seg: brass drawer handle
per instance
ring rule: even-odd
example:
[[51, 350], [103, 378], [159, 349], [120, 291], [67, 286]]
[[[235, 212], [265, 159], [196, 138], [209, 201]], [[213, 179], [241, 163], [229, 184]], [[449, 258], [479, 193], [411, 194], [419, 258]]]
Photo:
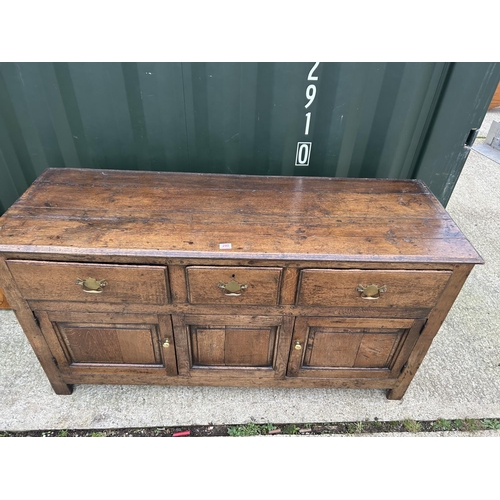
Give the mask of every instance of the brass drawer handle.
[[300, 341], [295, 341], [294, 348], [296, 350], [300, 350], [302, 349], [302, 345], [301, 345]]
[[167, 337], [164, 341], [163, 346], [165, 348], [169, 348], [170, 346], [170, 341]]
[[106, 280], [98, 280], [90, 277], [84, 280], [77, 278], [76, 284], [82, 286], [83, 291], [89, 293], [102, 293], [103, 289], [107, 284]]
[[248, 283], [239, 283], [233, 278], [229, 282], [225, 283], [221, 281], [218, 283], [218, 287], [221, 288], [226, 296], [240, 296], [248, 287]]
[[375, 300], [380, 298], [380, 292], [387, 292], [387, 287], [388, 286], [384, 285], [380, 287], [378, 285], [373, 284], [369, 285], [358, 285], [355, 291], [361, 292], [361, 298], [369, 300]]

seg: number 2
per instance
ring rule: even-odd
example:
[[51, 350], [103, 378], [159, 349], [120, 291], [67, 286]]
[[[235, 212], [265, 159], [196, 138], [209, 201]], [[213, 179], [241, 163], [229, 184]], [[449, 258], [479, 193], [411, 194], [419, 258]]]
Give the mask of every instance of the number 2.
[[318, 62], [317, 61], [311, 69], [308, 75], [308, 80], [311, 81], [316, 81], [318, 80], [318, 76], [313, 76], [313, 74], [315, 70], [319, 65], [320, 63]]

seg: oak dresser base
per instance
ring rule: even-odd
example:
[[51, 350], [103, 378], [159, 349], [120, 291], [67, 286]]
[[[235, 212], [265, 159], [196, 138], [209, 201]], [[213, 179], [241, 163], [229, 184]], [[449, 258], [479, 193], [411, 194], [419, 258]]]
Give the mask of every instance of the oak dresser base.
[[484, 262], [426, 186], [420, 181], [247, 176], [74, 169], [47, 169], [26, 192], [0, 219], [0, 283], [56, 394], [71, 394], [73, 384], [139, 384], [205, 386], [386, 389], [389, 400], [402, 398], [473, 266]]

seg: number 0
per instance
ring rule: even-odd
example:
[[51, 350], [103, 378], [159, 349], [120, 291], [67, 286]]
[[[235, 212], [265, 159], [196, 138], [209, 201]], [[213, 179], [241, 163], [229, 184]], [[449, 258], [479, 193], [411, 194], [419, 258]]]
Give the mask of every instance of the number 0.
[[307, 144], [301, 144], [299, 148], [298, 155], [298, 161], [301, 165], [306, 163], [308, 158], [309, 148]]
[[308, 166], [311, 152], [312, 144], [311, 142], [297, 142], [297, 148], [296, 155], [295, 166]]

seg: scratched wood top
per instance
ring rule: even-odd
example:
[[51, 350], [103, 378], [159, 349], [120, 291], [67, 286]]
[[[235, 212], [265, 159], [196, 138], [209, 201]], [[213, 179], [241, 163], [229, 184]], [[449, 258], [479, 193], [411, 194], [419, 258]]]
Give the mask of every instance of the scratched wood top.
[[[413, 180], [356, 179], [299, 177], [273, 177], [155, 172], [142, 172], [66, 168], [46, 170], [0, 220], [0, 252], [12, 252], [116, 255], [199, 258], [372, 261], [404, 262], [483, 263], [481, 258], [434, 196], [422, 182]], [[220, 245], [229, 243], [231, 249], [221, 249]]]

